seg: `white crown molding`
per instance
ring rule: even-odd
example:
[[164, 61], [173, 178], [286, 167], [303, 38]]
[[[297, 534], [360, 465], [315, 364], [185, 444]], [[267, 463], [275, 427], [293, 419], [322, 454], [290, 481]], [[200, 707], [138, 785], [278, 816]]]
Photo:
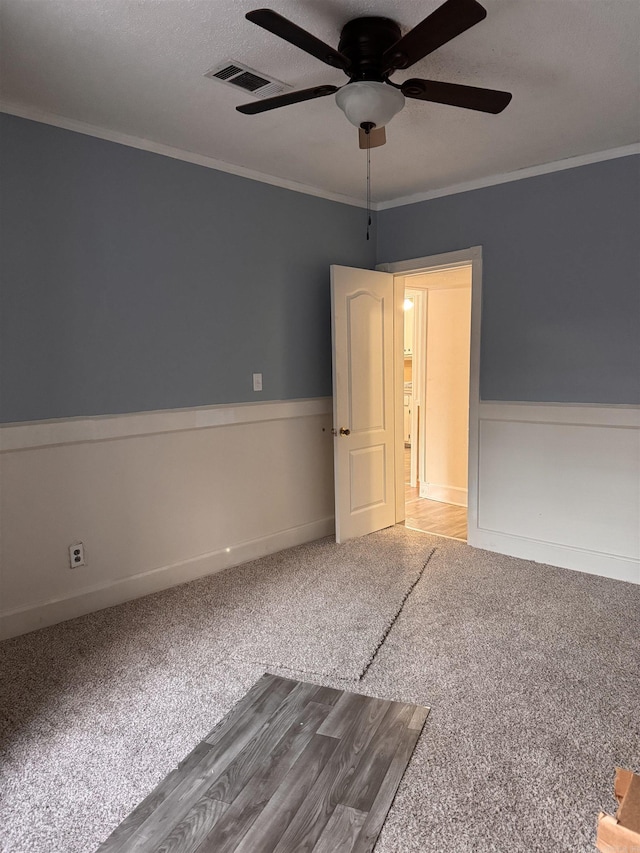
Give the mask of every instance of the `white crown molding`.
[[[260, 172], [192, 152], [133, 136], [10, 102], [0, 102], [0, 112], [46, 124], [202, 166], [282, 188], [361, 208], [366, 208], [366, 201]], [[372, 203], [372, 211], [380, 211], [492, 186], [613, 159], [640, 154], [640, 142], [629, 145], [555, 161], [445, 187]]]
[[630, 145], [584, 155], [572, 157], [557, 161], [525, 168], [512, 172], [500, 174], [424, 192], [376, 203], [373, 208], [377, 211], [413, 204], [446, 196], [470, 191], [559, 171], [578, 167], [608, 160], [629, 156], [640, 153], [640, 143], [635, 143]]
[[207, 156], [176, 148], [146, 139], [111, 130], [43, 111], [9, 102], [0, 102], [0, 112], [53, 126], [179, 160], [289, 190], [361, 208], [366, 208], [366, 201], [337, 193], [333, 193], [325, 190], [236, 165]]

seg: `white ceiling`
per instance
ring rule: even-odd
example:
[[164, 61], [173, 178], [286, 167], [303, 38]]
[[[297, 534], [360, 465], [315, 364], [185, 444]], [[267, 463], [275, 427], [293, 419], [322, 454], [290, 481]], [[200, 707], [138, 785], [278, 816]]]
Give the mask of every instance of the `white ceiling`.
[[[333, 96], [254, 116], [240, 115], [234, 107], [253, 98], [202, 75], [217, 62], [230, 57], [301, 89], [323, 83], [341, 85], [344, 75], [245, 20], [244, 13], [260, 5], [254, 0], [0, 0], [0, 95], [5, 108], [40, 111], [144, 139], [353, 198], [365, 197], [365, 154], [357, 148], [357, 133], [334, 103]], [[372, 151], [373, 199], [384, 201], [541, 164], [629, 145], [640, 139], [640, 76], [639, 72], [640, 4], [635, 0], [481, 0], [489, 13], [486, 19], [405, 72], [398, 72], [393, 80], [421, 77], [512, 91], [514, 98], [503, 114], [496, 116], [411, 100], [387, 128], [387, 146]], [[343, 23], [368, 13], [397, 19], [405, 32], [441, 4], [434, 0], [271, 0], [271, 7], [336, 47]]]

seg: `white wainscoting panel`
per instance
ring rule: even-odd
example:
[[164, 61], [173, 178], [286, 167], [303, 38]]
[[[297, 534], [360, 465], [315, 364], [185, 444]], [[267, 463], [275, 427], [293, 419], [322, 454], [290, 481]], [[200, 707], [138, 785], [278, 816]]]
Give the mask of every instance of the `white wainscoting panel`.
[[[1, 475], [2, 571], [0, 578], [0, 636], [13, 636], [162, 589], [334, 532], [331, 399], [318, 400], [276, 402], [30, 424], [2, 427]], [[68, 546], [83, 541], [87, 566], [69, 569]]]
[[477, 527], [469, 529], [469, 544], [486, 549], [640, 584], [640, 409], [636, 407], [588, 406], [482, 402], [479, 411], [479, 438]]

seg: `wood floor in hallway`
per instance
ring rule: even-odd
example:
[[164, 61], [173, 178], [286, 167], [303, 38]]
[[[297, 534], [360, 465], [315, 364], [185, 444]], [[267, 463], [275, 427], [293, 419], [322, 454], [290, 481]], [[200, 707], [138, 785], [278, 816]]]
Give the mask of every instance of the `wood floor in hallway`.
[[466, 541], [467, 537], [467, 509], [468, 508], [419, 497], [419, 487], [410, 487], [410, 448], [405, 448], [405, 505], [406, 511], [405, 526], [431, 533], [450, 537]]

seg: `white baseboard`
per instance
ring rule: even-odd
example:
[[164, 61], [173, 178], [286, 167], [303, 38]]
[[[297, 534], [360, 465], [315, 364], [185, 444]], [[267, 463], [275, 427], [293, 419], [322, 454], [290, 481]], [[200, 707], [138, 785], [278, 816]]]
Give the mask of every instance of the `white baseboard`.
[[334, 517], [330, 517], [289, 529], [223, 549], [109, 583], [88, 588], [76, 595], [44, 602], [0, 614], [0, 639], [6, 639], [119, 604], [224, 570], [279, 551], [333, 534], [335, 529]]
[[467, 498], [468, 494], [467, 489], [457, 487], [428, 483], [424, 484], [420, 484], [420, 497], [428, 499], [460, 506], [467, 507]]
[[636, 584], [640, 584], [640, 561], [628, 558], [535, 540], [482, 529], [469, 532], [468, 544], [482, 549], [533, 561]]

